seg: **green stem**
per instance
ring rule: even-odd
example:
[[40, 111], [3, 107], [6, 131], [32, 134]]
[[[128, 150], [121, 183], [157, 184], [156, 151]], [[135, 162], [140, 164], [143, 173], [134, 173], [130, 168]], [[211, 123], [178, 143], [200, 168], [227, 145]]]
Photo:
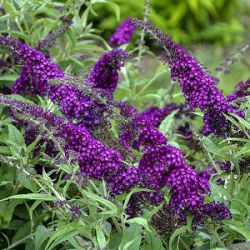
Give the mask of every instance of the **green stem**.
[[189, 246], [180, 238], [179, 237], [180, 242], [184, 247], [186, 250], [190, 250]]
[[2, 250], [8, 250], [12, 249], [17, 246], [21, 244], [27, 240], [28, 239], [32, 237], [33, 237], [34, 234], [31, 234], [23, 238], [18, 241], [15, 242], [11, 245], [4, 249]]
[[217, 231], [208, 226], [208, 228], [210, 232], [211, 233], [212, 233], [215, 238], [216, 238], [218, 242], [220, 247], [225, 248], [225, 244], [221, 241], [220, 237], [217, 232]]
[[[144, 53], [145, 49], [144, 45], [145, 31], [143, 30], [142, 29], [140, 38], [139, 43], [139, 48], [137, 64], [140, 65], [142, 54]], [[144, 0], [144, 21], [147, 22], [148, 22], [150, 13], [150, 0]]]
[[122, 233], [122, 231], [120, 227], [118, 222], [117, 221], [115, 217], [111, 217], [112, 221], [113, 222], [115, 227], [119, 233]]

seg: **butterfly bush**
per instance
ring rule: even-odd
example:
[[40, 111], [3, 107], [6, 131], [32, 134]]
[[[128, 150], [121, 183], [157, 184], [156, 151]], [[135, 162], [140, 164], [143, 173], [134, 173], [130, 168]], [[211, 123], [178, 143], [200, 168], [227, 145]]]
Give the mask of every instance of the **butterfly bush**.
[[[167, 186], [171, 193], [171, 197], [166, 209], [171, 213], [175, 213], [181, 223], [185, 223], [189, 213], [193, 215], [196, 223], [203, 223], [206, 216], [218, 219], [230, 218], [230, 210], [222, 203], [206, 203], [205, 199], [210, 193], [208, 178], [201, 176], [185, 162], [184, 155], [179, 149], [167, 144], [167, 139], [157, 128], [159, 124], [172, 110], [179, 109], [180, 105], [170, 104], [162, 109], [152, 108], [146, 112], [138, 113], [136, 109], [125, 103], [113, 101], [113, 94], [117, 86], [119, 78], [118, 73], [128, 55], [126, 51], [119, 49], [115, 49], [103, 55], [94, 66], [84, 86], [75, 85], [66, 78], [60, 68], [39, 51], [11, 38], [0, 36], [0, 45], [8, 48], [24, 65], [20, 73], [20, 78], [13, 84], [13, 93], [23, 94], [28, 93], [35, 93], [43, 96], [47, 94], [59, 107], [66, 119], [45, 111], [40, 108], [1, 96], [0, 104], [14, 109], [17, 116], [22, 117], [39, 135], [42, 126], [48, 127], [47, 132], [52, 132], [53, 138], [46, 138], [55, 143], [55, 149], [60, 150], [54, 140], [59, 141], [67, 159], [73, 158], [79, 165], [81, 174], [97, 180], [103, 179], [108, 183], [111, 199], [124, 192], [129, 192], [132, 188], [139, 187], [150, 189], [152, 192], [140, 192], [132, 196], [127, 212], [134, 215], [141, 211], [141, 204], [150, 204], [155, 205], [163, 202], [164, 190]], [[155, 27], [133, 18], [133, 23], [153, 31], [158, 36], [162, 36], [160, 42], [172, 53], [168, 60], [171, 66], [172, 76], [179, 78], [185, 96], [192, 109], [198, 107], [205, 112], [205, 126], [209, 129], [214, 131], [214, 121], [210, 121], [212, 115], [220, 115], [218, 123], [222, 121], [222, 112], [238, 112], [234, 106], [230, 106], [224, 97], [214, 85], [216, 81], [198, 65], [197, 61], [185, 53], [183, 49], [173, 43]], [[123, 118], [116, 147], [109, 146], [95, 138], [89, 128], [94, 125], [99, 123], [105, 112], [109, 116], [110, 106], [119, 110]], [[95, 98], [95, 91], [106, 98], [105, 102]], [[131, 157], [133, 150], [137, 152], [135, 158]], [[54, 84], [57, 80], [60, 84]], [[61, 83], [59, 79], [64, 79]], [[46, 133], [41, 134], [46, 137]], [[126, 151], [125, 155], [122, 150]], [[126, 155], [126, 159], [122, 156]]]
[[120, 45], [128, 43], [132, 38], [133, 34], [135, 31], [136, 27], [131, 23], [132, 19], [133, 18], [128, 18], [124, 20], [117, 29], [110, 39], [109, 42], [111, 45], [116, 45], [120, 46]]
[[[155, 119], [148, 119], [148, 112], [142, 112], [135, 117], [128, 127], [122, 127], [122, 129], [126, 131], [121, 133], [121, 139], [125, 146], [132, 147], [137, 150], [141, 150], [143, 154], [135, 171], [133, 172], [133, 169], [126, 169], [121, 173], [119, 173], [119, 181], [122, 177], [127, 183], [130, 188], [138, 186], [153, 190], [156, 192], [149, 194], [139, 195], [140, 201], [143, 202], [147, 200], [154, 204], [158, 204], [162, 201], [163, 197], [161, 190], [165, 185], [171, 190], [172, 194], [170, 201], [168, 205], [168, 210], [175, 211], [181, 222], [185, 222], [189, 213], [193, 214], [196, 223], [203, 223], [206, 216], [211, 216], [206, 212], [207, 206], [211, 207], [210, 203], [205, 203], [205, 197], [210, 194], [210, 188], [208, 182], [209, 178], [201, 176], [189, 166], [185, 162], [183, 153], [178, 149], [172, 146], [168, 145], [165, 136], [155, 128]], [[116, 194], [120, 194], [123, 190], [124, 185], [123, 181], [118, 182], [114, 181], [115, 190]], [[228, 208], [221, 219], [230, 218], [231, 214]], [[124, 178], [125, 174], [130, 173], [135, 173], [128, 178]]]
[[148, 32], [157, 42], [161, 48], [161, 55], [164, 61], [170, 65], [171, 77], [178, 80], [182, 89], [183, 94], [191, 108], [200, 108], [204, 113], [204, 127], [203, 131], [205, 135], [212, 133], [219, 135], [225, 135], [228, 131], [230, 127], [230, 123], [223, 115], [223, 113], [234, 113], [244, 117], [244, 112], [229, 104], [228, 100], [223, 95], [216, 85], [219, 81], [208, 72], [204, 70], [197, 60], [190, 55], [186, 53], [184, 49], [179, 45], [175, 44], [170, 37], [166, 35], [159, 29], [153, 25], [134, 18], [133, 17], [132, 23], [136, 26]]

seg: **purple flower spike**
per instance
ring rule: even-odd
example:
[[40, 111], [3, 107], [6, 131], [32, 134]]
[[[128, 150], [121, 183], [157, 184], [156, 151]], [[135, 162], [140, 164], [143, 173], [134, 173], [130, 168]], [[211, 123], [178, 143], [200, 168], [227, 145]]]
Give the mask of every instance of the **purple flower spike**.
[[107, 94], [108, 96], [112, 96], [115, 90], [118, 83], [119, 77], [118, 72], [120, 68], [124, 66], [125, 59], [129, 56], [127, 52], [121, 49], [115, 49], [103, 55], [97, 62], [94, 66], [87, 81], [91, 84], [96, 88], [101, 90]]
[[[225, 136], [229, 129], [231, 124], [227, 121], [223, 114], [235, 113], [242, 116], [242, 112], [238, 110], [235, 106], [231, 105], [216, 86], [218, 80], [205, 70], [196, 59], [187, 53], [185, 51], [182, 47], [174, 43], [170, 37], [166, 35], [159, 29], [153, 25], [134, 18], [133, 17], [132, 23], [136, 26], [148, 32], [157, 42], [161, 49], [161, 56], [164, 61], [169, 64], [171, 72], [171, 77], [178, 80], [184, 96], [192, 109], [199, 108], [204, 112], [204, 122], [205, 126], [204, 133], [207, 134], [214, 133], [221, 136]], [[226, 126], [228, 130], [224, 130]]]
[[7, 37], [3, 36], [0, 36], [0, 46], [4, 47], [11, 51], [19, 62], [23, 64], [23, 68], [21, 69], [20, 76], [16, 81], [13, 86], [12, 93], [17, 94], [33, 93], [43, 96], [46, 94], [47, 88], [47, 84], [49, 79], [53, 79], [65, 77], [63, 73], [59, 67], [51, 61], [47, 59], [45, 55], [39, 52], [37, 49], [31, 48], [26, 44], [12, 38]]
[[131, 39], [135, 30], [135, 26], [131, 23], [132, 18], [128, 18], [123, 21], [114, 33], [110, 39], [109, 42], [111, 45], [116, 45], [120, 46], [120, 45], [128, 43]]
[[247, 82], [240, 82], [236, 84], [235, 91], [233, 92], [228, 96], [227, 95], [227, 100], [228, 102], [232, 102], [240, 98], [243, 98], [250, 95], [250, 91], [248, 91], [248, 89], [250, 86], [250, 80], [245, 81]]

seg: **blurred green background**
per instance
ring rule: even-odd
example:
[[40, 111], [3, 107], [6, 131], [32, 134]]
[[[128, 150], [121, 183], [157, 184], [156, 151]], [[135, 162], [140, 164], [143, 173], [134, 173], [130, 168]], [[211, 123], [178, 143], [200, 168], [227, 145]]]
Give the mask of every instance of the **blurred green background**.
[[[244, 37], [249, 29], [250, 5], [250, 0], [151, 0], [150, 17], [150, 21], [174, 37], [176, 42], [185, 43], [218, 43], [222, 45], [229, 45], [229, 44], [242, 41], [242, 37]], [[94, 8], [97, 13], [103, 13], [97, 17], [92, 16], [91, 20], [102, 30], [105, 30], [104, 36], [109, 36], [107, 29], [111, 33], [119, 23], [114, 14], [113, 8], [110, 6], [101, 4], [97, 4]], [[121, 20], [129, 16], [134, 17], [143, 18], [144, 0], [116, 0], [112, 1], [120, 7]]]

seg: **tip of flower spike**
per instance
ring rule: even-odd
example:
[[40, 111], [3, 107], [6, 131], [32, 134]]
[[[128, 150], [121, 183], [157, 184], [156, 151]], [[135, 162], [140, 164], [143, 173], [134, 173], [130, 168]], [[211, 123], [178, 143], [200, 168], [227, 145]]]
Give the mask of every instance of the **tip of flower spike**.
[[63, 16], [59, 19], [65, 24], [71, 25], [73, 23], [72, 19], [71, 19], [67, 17]]
[[134, 32], [136, 28], [132, 23], [132, 18], [127, 18], [121, 23], [112, 36], [109, 41], [109, 42], [111, 45], [115, 45], [120, 46], [120, 45], [128, 43], [132, 38]]
[[8, 36], [0, 35], [0, 47], [1, 47], [5, 48], [13, 53], [18, 54], [18, 51], [21, 46], [22, 46], [22, 42], [16, 39], [12, 38]]

